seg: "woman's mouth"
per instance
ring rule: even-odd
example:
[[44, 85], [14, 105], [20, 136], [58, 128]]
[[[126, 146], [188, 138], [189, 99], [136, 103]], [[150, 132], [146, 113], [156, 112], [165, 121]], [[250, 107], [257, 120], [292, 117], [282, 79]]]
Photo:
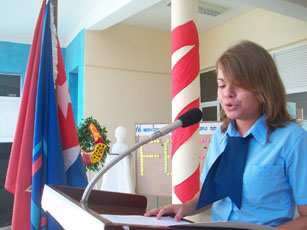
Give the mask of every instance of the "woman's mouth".
[[231, 103], [225, 103], [227, 104], [223, 104], [225, 105], [224, 108], [225, 109], [229, 111], [231, 111], [235, 110], [237, 106], [235, 105], [237, 104]]

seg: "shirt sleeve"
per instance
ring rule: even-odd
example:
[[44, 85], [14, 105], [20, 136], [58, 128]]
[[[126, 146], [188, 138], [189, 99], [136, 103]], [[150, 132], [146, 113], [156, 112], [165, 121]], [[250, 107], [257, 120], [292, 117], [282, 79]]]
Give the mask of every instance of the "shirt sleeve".
[[307, 205], [307, 132], [304, 132], [297, 140], [295, 144], [288, 147], [292, 150], [287, 160], [286, 168], [286, 172], [288, 176], [289, 182], [293, 193], [294, 199], [297, 205]]

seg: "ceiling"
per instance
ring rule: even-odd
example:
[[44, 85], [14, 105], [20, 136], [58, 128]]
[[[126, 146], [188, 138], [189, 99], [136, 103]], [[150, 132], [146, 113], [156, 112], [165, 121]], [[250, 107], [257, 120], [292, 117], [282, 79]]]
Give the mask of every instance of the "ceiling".
[[[61, 43], [64, 47], [84, 28], [90, 30], [104, 30], [118, 23], [124, 23], [132, 25], [168, 31], [171, 31], [171, 7], [169, 6], [170, 0], [71, 0], [58, 0], [58, 22], [59, 36]], [[217, 16], [211, 16], [199, 14], [198, 30], [202, 32], [247, 12], [255, 8], [261, 8], [292, 17], [300, 20], [307, 21], [307, 0], [201, 0], [199, 4], [212, 4], [216, 7], [222, 7], [225, 11]], [[31, 43], [33, 33], [38, 14], [43, 0], [28, 0], [24, 1], [16, 0], [8, 0], [0, 2], [0, 41], [8, 41], [26, 43]]]

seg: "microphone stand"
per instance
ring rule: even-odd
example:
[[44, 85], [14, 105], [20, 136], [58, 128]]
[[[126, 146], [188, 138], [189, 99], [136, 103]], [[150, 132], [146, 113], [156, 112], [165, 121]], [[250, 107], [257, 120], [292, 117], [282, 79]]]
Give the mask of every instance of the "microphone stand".
[[182, 122], [181, 120], [177, 120], [177, 121], [168, 126], [164, 127], [150, 135], [149, 138], [137, 143], [124, 152], [120, 154], [101, 169], [89, 183], [86, 188], [84, 192], [80, 201], [81, 204], [83, 208], [87, 208], [88, 204], [88, 198], [90, 194], [90, 193], [94, 186], [103, 175], [116, 164], [125, 157], [132, 154], [132, 152], [136, 150], [143, 145], [147, 144], [151, 141], [156, 139], [182, 126]]

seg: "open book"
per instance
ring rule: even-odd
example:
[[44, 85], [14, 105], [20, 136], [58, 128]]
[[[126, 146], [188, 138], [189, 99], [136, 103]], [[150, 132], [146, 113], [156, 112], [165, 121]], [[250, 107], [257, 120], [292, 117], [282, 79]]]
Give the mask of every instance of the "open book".
[[138, 215], [107, 215], [103, 214], [102, 217], [108, 220], [113, 223], [132, 225], [155, 226], [166, 226], [171, 228], [182, 227], [188, 227], [189, 229], [193, 228], [197, 229], [216, 228], [240, 229], [251, 230], [270, 230], [277, 229], [272, 227], [268, 226], [250, 223], [229, 221], [225, 222], [211, 222], [197, 223], [193, 223], [183, 220], [176, 222], [173, 217], [161, 217], [161, 219], [157, 220], [156, 217], [146, 217]]

